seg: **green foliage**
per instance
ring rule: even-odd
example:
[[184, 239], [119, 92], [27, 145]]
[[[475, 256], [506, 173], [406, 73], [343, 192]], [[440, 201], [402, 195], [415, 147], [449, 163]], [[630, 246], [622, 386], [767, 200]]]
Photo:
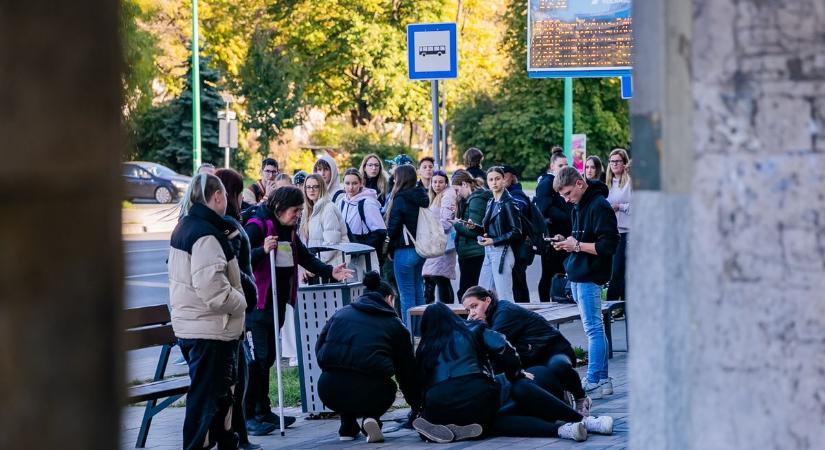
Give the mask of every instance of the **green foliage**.
[[[466, 99], [452, 111], [451, 122], [453, 142], [462, 150], [471, 146], [480, 147], [485, 153], [486, 166], [497, 163], [517, 161], [525, 179], [537, 176], [545, 171], [550, 148], [563, 142], [563, 81], [559, 79], [529, 79], [526, 73], [526, 2], [519, 0], [509, 0], [504, 19], [506, 26], [502, 47], [509, 55], [508, 74], [502, 81], [498, 90], [491, 95], [478, 93]], [[621, 99], [618, 79], [575, 79], [574, 84], [574, 132], [587, 134], [587, 154], [597, 154], [604, 158], [612, 148], [619, 146], [626, 147], [629, 142], [629, 117], [628, 102]]]
[[137, 110], [143, 110], [151, 106], [152, 94], [152, 81], [156, 75], [154, 59], [157, 52], [156, 39], [153, 35], [139, 26], [139, 22], [147, 16], [135, 0], [124, 0], [122, 4], [120, 22], [120, 32], [122, 37], [124, 69], [123, 78], [124, 100], [124, 111], [128, 114]]
[[[322, 130], [313, 134], [311, 138], [313, 145], [326, 146], [340, 149], [348, 158], [348, 167], [358, 168], [364, 156], [373, 152], [383, 159], [391, 159], [398, 154], [405, 153], [416, 159], [416, 151], [411, 148], [397, 137], [391, 131], [361, 128], [352, 128], [341, 123], [329, 125]], [[341, 172], [347, 168], [341, 168]]]
[[[301, 398], [299, 372], [297, 367], [284, 367], [282, 370], [282, 378], [284, 407], [296, 407], [301, 405]], [[277, 405], [278, 394], [277, 387], [277, 373], [274, 369], [270, 371], [269, 395], [273, 406]]]
[[166, 122], [172, 115], [173, 109], [169, 103], [137, 110], [131, 114], [126, 124], [126, 128], [130, 144], [125, 156], [129, 160], [141, 160], [156, 161], [159, 157], [157, 151], [166, 147], [168, 143], [162, 132]]

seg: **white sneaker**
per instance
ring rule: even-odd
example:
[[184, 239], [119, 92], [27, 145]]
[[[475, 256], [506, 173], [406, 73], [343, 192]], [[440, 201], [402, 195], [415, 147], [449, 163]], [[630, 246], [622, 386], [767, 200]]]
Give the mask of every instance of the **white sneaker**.
[[566, 439], [573, 440], [579, 442], [585, 441], [587, 438], [587, 430], [583, 422], [578, 422], [574, 423], [566, 423], [558, 428], [558, 437], [562, 439]]
[[427, 439], [436, 443], [447, 443], [451, 442], [456, 438], [451, 429], [444, 425], [436, 424], [431, 423], [422, 417], [418, 417], [413, 422], [413, 428]]
[[598, 383], [590, 383], [585, 376], [582, 380], [582, 387], [584, 390], [586, 395], [592, 399], [601, 399], [603, 395], [602, 385]]
[[384, 442], [384, 437], [381, 428], [381, 426], [376, 419], [372, 418], [368, 418], [364, 420], [362, 428], [367, 436], [367, 443], [375, 443]]
[[602, 387], [602, 394], [605, 395], [612, 395], [614, 391], [613, 390], [613, 386], [612, 379], [613, 378], [610, 377], [600, 380], [598, 384]]
[[586, 416], [582, 422], [589, 433], [592, 433], [606, 435], [611, 435], [613, 432], [613, 425], [614, 421], [611, 416], [600, 416], [596, 417], [592, 416]]
[[590, 415], [590, 411], [592, 404], [592, 399], [588, 396], [583, 397], [583, 398], [575, 400], [575, 410], [585, 418]]

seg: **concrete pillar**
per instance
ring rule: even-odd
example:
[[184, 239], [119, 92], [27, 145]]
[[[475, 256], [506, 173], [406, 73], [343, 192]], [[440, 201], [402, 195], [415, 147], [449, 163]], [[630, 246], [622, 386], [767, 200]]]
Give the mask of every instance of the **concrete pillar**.
[[631, 108], [635, 186], [628, 264], [629, 286], [631, 412], [630, 447], [636, 449], [816, 449], [825, 443], [825, 143], [817, 136], [824, 131], [825, 106], [825, 4], [820, 0], [773, 2], [754, 0], [636, 0], [633, 7], [636, 30], [635, 90]]
[[119, 160], [123, 149], [120, 126], [120, 58], [118, 2], [95, 0], [60, 1], [0, 2], [0, 226], [0, 448], [117, 449], [121, 390], [119, 313], [121, 309], [120, 174]]

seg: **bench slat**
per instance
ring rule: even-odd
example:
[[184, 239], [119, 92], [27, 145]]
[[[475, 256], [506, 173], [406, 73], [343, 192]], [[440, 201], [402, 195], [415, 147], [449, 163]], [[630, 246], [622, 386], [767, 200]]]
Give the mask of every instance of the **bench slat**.
[[123, 315], [125, 329], [167, 324], [171, 322], [170, 312], [167, 305], [162, 304], [142, 307], [125, 309]]
[[175, 344], [177, 341], [171, 325], [162, 325], [145, 328], [128, 330], [125, 331], [124, 345], [126, 350], [133, 350], [169, 344]]
[[188, 392], [190, 384], [190, 380], [188, 376], [181, 376], [135, 386], [129, 387], [127, 395], [127, 401], [129, 404], [169, 397], [175, 395], [181, 395]]

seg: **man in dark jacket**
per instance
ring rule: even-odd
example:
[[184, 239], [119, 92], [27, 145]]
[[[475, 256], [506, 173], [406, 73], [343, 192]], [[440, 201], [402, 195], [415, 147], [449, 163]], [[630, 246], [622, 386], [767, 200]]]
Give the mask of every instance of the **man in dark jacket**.
[[[536, 189], [535, 199], [537, 206], [542, 213], [548, 228], [548, 236], [562, 235], [568, 237], [571, 233], [571, 224], [570, 220], [572, 207], [553, 188], [553, 183], [555, 179], [555, 174], [567, 165], [567, 160], [563, 153], [556, 153], [551, 158], [551, 172], [542, 176]], [[546, 253], [541, 255], [542, 273], [538, 288], [540, 302], [548, 302], [552, 300], [551, 293], [553, 276], [565, 273], [564, 262], [567, 257], [567, 252], [557, 250], [550, 248]]]
[[[519, 181], [519, 171], [510, 165], [504, 165], [503, 168], [505, 175], [504, 179], [508, 191], [513, 199], [514, 204], [520, 213], [524, 216], [529, 215], [529, 211], [530, 199], [525, 193]], [[517, 260], [514, 265], [512, 273], [514, 301], [524, 303], [530, 303], [529, 289], [527, 284], [526, 275], [527, 266], [521, 262]]]
[[355, 301], [338, 311], [326, 324], [319, 337], [316, 347], [317, 361], [323, 372], [318, 383], [319, 396], [325, 404], [341, 415], [340, 440], [351, 440], [359, 434], [358, 418], [364, 418], [363, 427], [369, 442], [380, 442], [383, 438], [380, 429], [380, 418], [395, 401], [396, 385], [391, 379], [394, 375], [407, 401], [415, 412], [420, 408], [420, 387], [417, 379], [410, 335], [399, 319], [392, 305], [394, 293], [388, 284], [381, 281], [377, 273], [371, 272], [364, 276], [365, 293]]
[[[616, 216], [611, 206], [606, 199], [608, 192], [607, 186], [599, 181], [585, 180], [575, 168], [567, 167], [559, 171], [554, 181], [554, 188], [561, 196], [574, 205], [571, 218], [572, 226], [572, 235], [553, 245], [556, 249], [571, 253], [564, 264], [571, 283], [572, 294], [581, 312], [582, 322], [589, 341], [589, 360], [587, 376], [583, 381], [583, 387], [590, 397], [596, 399], [613, 392], [612, 382], [608, 375], [607, 344], [601, 312], [601, 287], [611, 279], [612, 257], [618, 244], [619, 238]], [[561, 239], [565, 236], [557, 235]]]

